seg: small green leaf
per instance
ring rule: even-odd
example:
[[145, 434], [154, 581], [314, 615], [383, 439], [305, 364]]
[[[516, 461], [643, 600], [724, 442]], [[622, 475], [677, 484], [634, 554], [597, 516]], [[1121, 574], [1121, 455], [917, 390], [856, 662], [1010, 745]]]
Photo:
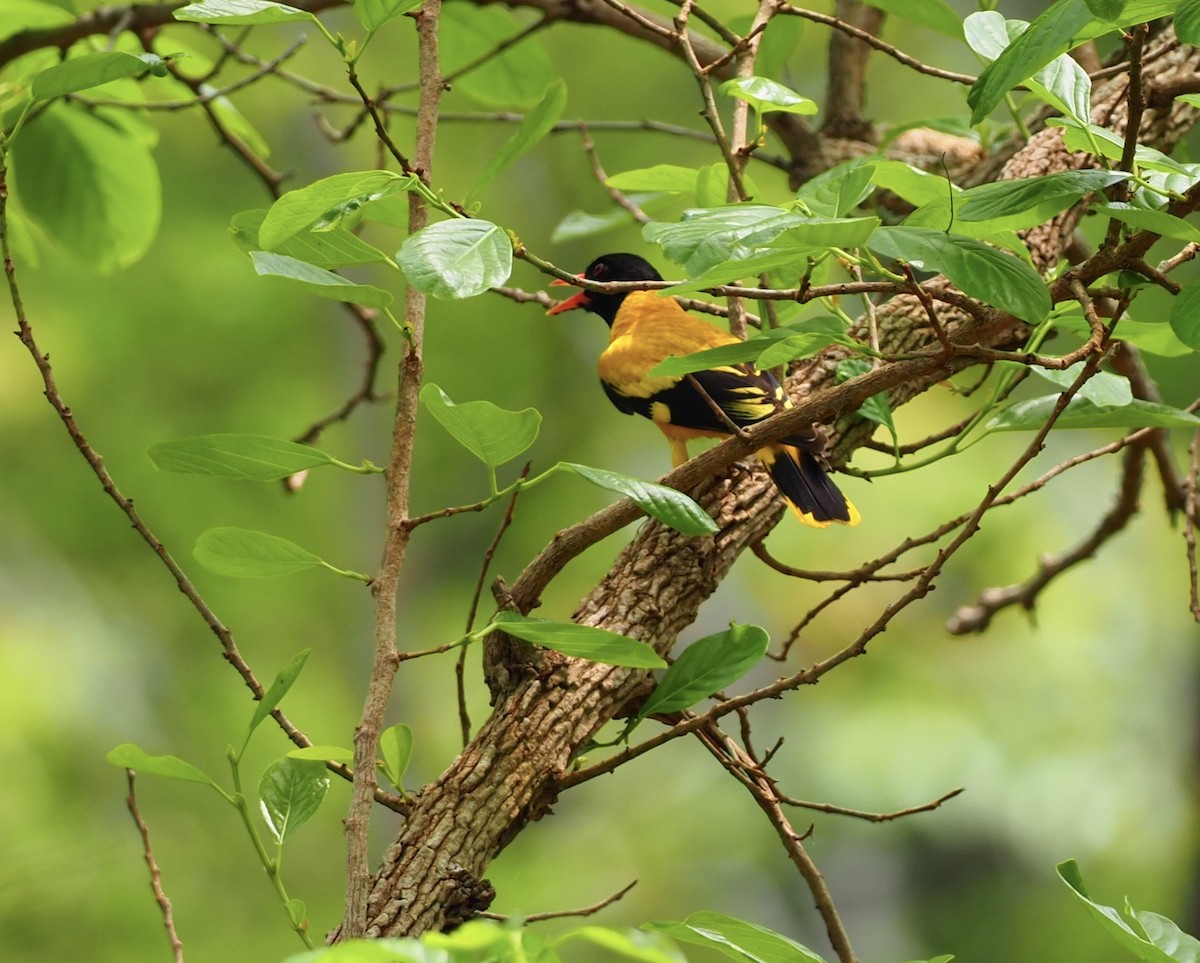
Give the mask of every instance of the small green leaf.
[[355, 214], [367, 204], [409, 189], [416, 183], [414, 177], [381, 170], [340, 173], [319, 180], [302, 188], [288, 192], [272, 204], [259, 228], [259, 242], [265, 250], [275, 251], [290, 238], [310, 228], [322, 229], [339, 225], [343, 219]]
[[[392, 262], [387, 254], [371, 245], [343, 227], [333, 225], [318, 232], [307, 231], [294, 235], [276, 246], [275, 252], [319, 267], [336, 268], [350, 265]], [[265, 209], [243, 211], [232, 218], [229, 230], [234, 243], [247, 254], [264, 248], [258, 236], [267, 213]]]
[[945, 177], [927, 172], [906, 163], [894, 160], [881, 160], [873, 163], [872, 183], [894, 193], [915, 206], [921, 206], [933, 201], [961, 193], [961, 189], [947, 181]]
[[675, 193], [690, 193], [695, 191], [698, 169], [669, 164], [660, 164], [652, 167], [627, 171], [607, 177], [606, 185], [625, 192], [630, 191], [645, 191]]
[[729, 173], [727, 165], [723, 161], [700, 168], [697, 172], [695, 196], [697, 204], [702, 207], [716, 207], [726, 203], [729, 198]]
[[[128, 77], [140, 77], [151, 69], [153, 64], [145, 57], [121, 51], [106, 51], [70, 58], [41, 72], [34, 77], [30, 87], [30, 94], [34, 102], [43, 101], [100, 85], [118, 79]], [[160, 61], [155, 55], [154, 61]]]
[[106, 759], [115, 766], [134, 770], [139, 773], [150, 774], [178, 780], [199, 783], [220, 790], [213, 780], [193, 765], [173, 755], [151, 756], [136, 744], [126, 743], [116, 747], [106, 755]]
[[1169, 315], [1170, 327], [1180, 341], [1195, 350], [1200, 350], [1200, 284], [1192, 284], [1181, 291], [1173, 300]]
[[663, 714], [684, 710], [741, 678], [762, 659], [769, 643], [768, 633], [759, 626], [732, 623], [729, 629], [700, 639], [688, 646], [665, 673], [637, 715], [638, 722], [656, 713]]
[[676, 940], [715, 949], [742, 963], [825, 963], [820, 956], [797, 942], [766, 928], [715, 912], [700, 912], [689, 915], [683, 922], [650, 922], [642, 927], [663, 933]]
[[380, 750], [386, 776], [396, 789], [403, 793], [403, 779], [412, 757], [414, 737], [410, 726], [402, 723], [385, 729], [380, 735]]
[[267, 0], [204, 0], [177, 9], [173, 15], [177, 20], [228, 25], [250, 25], [315, 20], [311, 13]]
[[218, 574], [243, 578], [273, 577], [325, 565], [323, 560], [286, 539], [260, 532], [230, 527], [216, 527], [203, 532], [197, 539], [193, 555], [204, 567]]
[[1027, 264], [980, 241], [928, 229], [903, 227], [880, 227], [871, 237], [868, 246], [879, 254], [908, 262], [918, 269], [940, 272], [965, 292], [1031, 323], [1036, 323], [1048, 316], [1051, 306], [1050, 296], [1040, 276]]
[[[1152, 427], [1181, 427], [1194, 428], [1200, 425], [1200, 418], [1178, 409], [1137, 399], [1126, 405], [1111, 407], [1096, 406], [1084, 398], [1074, 397], [1055, 423], [1055, 429], [1131, 428]], [[984, 432], [1041, 430], [1057, 404], [1059, 396], [1053, 395], [1015, 403], [1000, 409], [984, 426]]]
[[511, 274], [512, 262], [512, 245], [505, 231], [493, 223], [480, 219], [453, 219], [435, 223], [412, 235], [402, 245], [395, 258], [411, 284], [419, 290], [438, 298], [460, 299], [474, 296], [506, 281]]
[[292, 750], [287, 753], [287, 757], [297, 759], [319, 761], [331, 760], [336, 762], [347, 763], [353, 762], [354, 756], [354, 750], [344, 747], [324, 745], [326, 746], [311, 746]]
[[173, 15], [177, 20], [230, 25], [249, 25], [316, 20], [312, 13], [267, 0], [204, 0], [177, 9]]
[[709, 515], [698, 504], [685, 494], [669, 487], [613, 472], [572, 463], [562, 462], [556, 467], [574, 472], [586, 480], [600, 487], [629, 497], [647, 514], [684, 535], [697, 536], [715, 533], [719, 528]]
[[370, 31], [374, 31], [388, 22], [399, 17], [421, 5], [422, 0], [354, 0], [354, 10], [364, 28]]
[[261, 778], [258, 791], [263, 818], [275, 841], [280, 845], [318, 810], [330, 785], [325, 767], [321, 762], [284, 757], [270, 765]]
[[269, 688], [257, 704], [247, 731], [247, 740], [255, 730], [278, 705], [293, 685], [304, 666], [311, 650], [304, 648], [278, 674]]
[[466, 204], [470, 204], [478, 195], [503, 169], [546, 137], [561, 117], [566, 105], [567, 91], [565, 84], [560, 80], [556, 80], [548, 87], [539, 103], [526, 113], [516, 133], [493, 156], [466, 195]]
[[148, 449], [148, 456], [158, 469], [169, 472], [202, 474], [240, 479], [275, 480], [315, 467], [336, 463], [330, 456], [312, 447], [266, 436], [247, 434], [210, 434], [157, 444]]
[[285, 905], [290, 919], [294, 927], [301, 930], [307, 929], [307, 912], [305, 902], [298, 898], [288, 898]]
[[[1077, 392], [1077, 396], [1084, 398], [1100, 407], [1117, 407], [1126, 405], [1133, 401], [1132, 389], [1127, 378], [1107, 372], [1100, 371], [1093, 374]], [[1032, 368], [1039, 376], [1064, 390], [1070, 387], [1079, 376], [1085, 363], [1080, 361], [1063, 370], [1040, 368]]]
[[479, 459], [492, 468], [506, 463], [529, 448], [536, 439], [540, 429], [541, 415], [536, 409], [531, 408], [515, 411], [503, 409], [487, 401], [477, 401], [455, 404], [437, 384], [427, 383], [421, 388], [420, 399], [438, 422]]
[[606, 664], [638, 668], [664, 668], [666, 663], [651, 647], [642, 642], [604, 629], [567, 622], [529, 619], [512, 612], [499, 612], [491, 626], [509, 635], [570, 656]]
[[342, 302], [354, 303], [377, 308], [387, 307], [393, 300], [393, 294], [373, 285], [355, 283], [341, 276], [292, 257], [266, 251], [252, 251], [250, 256], [257, 274], [261, 276], [277, 277], [296, 282], [314, 295]]
[[722, 83], [719, 89], [722, 94], [746, 101], [757, 111], [762, 113], [771, 112], [785, 112], [806, 115], [816, 114], [819, 108], [816, 102], [795, 92], [783, 85], [764, 77], [752, 76], [733, 78]]

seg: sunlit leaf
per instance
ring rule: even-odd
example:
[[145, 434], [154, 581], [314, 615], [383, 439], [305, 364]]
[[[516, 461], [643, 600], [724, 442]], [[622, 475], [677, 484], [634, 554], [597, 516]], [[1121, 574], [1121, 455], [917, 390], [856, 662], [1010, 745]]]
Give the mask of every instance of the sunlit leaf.
[[230, 527], [217, 527], [205, 531], [198, 537], [193, 552], [194, 557], [206, 568], [218, 574], [243, 578], [275, 577], [325, 565], [322, 559], [288, 540], [265, 533]]
[[330, 760], [343, 763], [352, 763], [354, 758], [354, 750], [345, 747], [322, 745], [315, 745], [289, 751], [286, 756], [297, 759], [321, 761]]
[[698, 169], [669, 164], [660, 164], [652, 167], [632, 170], [609, 176], [606, 182], [608, 186], [624, 191], [646, 191], [679, 193], [695, 191]]
[[1200, 43], [1200, 0], [1182, 0], [1179, 5], [1174, 15], [1174, 26], [1177, 38], [1182, 42], [1195, 46]]
[[1139, 935], [1115, 908], [1092, 901], [1087, 892], [1076, 861], [1068, 860], [1057, 865], [1057, 870], [1060, 877], [1106, 932], [1111, 936], [1126, 950], [1145, 963], [1179, 963], [1185, 957], [1174, 957]]
[[609, 927], [593, 926], [583, 926], [569, 931], [552, 944], [556, 948], [570, 941], [581, 940], [592, 943], [621, 958], [639, 963], [687, 963], [686, 958], [664, 934], [634, 930], [620, 930]]
[[423, 0], [354, 0], [354, 10], [364, 28], [372, 32], [387, 23], [420, 6]]
[[230, 25], [251, 25], [309, 20], [315, 19], [311, 13], [287, 5], [266, 0], [202, 0], [202, 2], [190, 4], [175, 11], [173, 15], [177, 20]]
[[541, 422], [541, 415], [536, 409], [528, 408], [518, 411], [502, 409], [488, 401], [475, 401], [455, 404], [437, 384], [427, 383], [422, 388], [420, 395], [421, 401], [435, 418], [463, 445], [486, 464], [493, 468], [506, 463], [529, 448], [537, 438]]
[[388, 291], [373, 285], [355, 283], [342, 276], [289, 256], [267, 251], [251, 251], [250, 256], [257, 274], [266, 277], [276, 277], [297, 283], [311, 294], [328, 299], [379, 308], [387, 307], [393, 300], [393, 295]]
[[[1055, 429], [1089, 429], [1102, 428], [1181, 427], [1194, 428], [1200, 425], [1200, 418], [1170, 406], [1135, 399], [1127, 405], [1104, 407], [1096, 406], [1084, 398], [1074, 397], [1054, 425]], [[984, 427], [985, 432], [1014, 431], [1037, 431], [1044, 426], [1059, 401], [1058, 394], [1015, 403], [1001, 409], [987, 421]]]
[[638, 713], [638, 720], [654, 715], [682, 711], [739, 679], [762, 659], [769, 643], [768, 633], [759, 626], [733, 623], [727, 630], [704, 637], [694, 642], [683, 651], [663, 676]]
[[666, 663], [651, 647], [640, 641], [603, 629], [575, 623], [528, 619], [511, 612], [499, 612], [494, 621], [494, 626], [507, 634], [575, 658], [582, 658], [606, 664], [639, 668], [664, 668]]
[[297, 654], [277, 675], [272, 684], [257, 704], [248, 728], [248, 735], [254, 732], [257, 727], [279, 704], [295, 682], [304, 666], [311, 650], [306, 648]]
[[220, 789], [214, 781], [193, 765], [173, 755], [151, 755], [135, 744], [125, 743], [114, 748], [106, 755], [106, 759], [115, 766], [130, 769], [140, 773], [149, 774], [178, 780], [198, 783]]
[[715, 533], [719, 529], [711, 517], [689, 496], [666, 486], [610, 471], [572, 463], [563, 462], [556, 467], [572, 471], [589, 482], [600, 487], [629, 497], [647, 514], [684, 535], [698, 536]]
[[281, 844], [318, 810], [329, 787], [329, 778], [322, 762], [285, 757], [271, 764], [264, 773], [259, 784], [260, 807], [265, 822], [276, 842]]
[[[358, 236], [342, 227], [332, 227], [318, 232], [306, 231], [296, 234], [277, 245], [274, 252], [324, 268], [334, 268], [357, 264], [390, 262], [390, 258], [383, 252], [364, 241]], [[234, 243], [247, 254], [263, 248], [258, 233], [267, 213], [265, 209], [242, 211], [232, 218], [229, 230]]]
[[339, 225], [342, 219], [356, 213], [369, 203], [408, 189], [415, 183], [413, 177], [380, 170], [340, 173], [318, 180], [304, 187], [286, 193], [272, 204], [259, 228], [259, 241], [263, 248], [270, 251], [278, 250], [281, 244], [298, 233], [315, 226], [321, 228]]
[[1096, 205], [1092, 209], [1128, 225], [1138, 231], [1146, 230], [1160, 235], [1190, 242], [1200, 242], [1200, 229], [1188, 222], [1165, 211], [1131, 207], [1127, 205], [1110, 204], [1106, 205]]
[[505, 231], [493, 223], [480, 219], [452, 219], [432, 224], [405, 240], [395, 258], [411, 284], [419, 290], [438, 298], [460, 299], [474, 296], [506, 281], [511, 274], [512, 260], [512, 245]]
[[[1097, 371], [1079, 389], [1077, 396], [1085, 399], [1100, 407], [1113, 407], [1126, 405], [1133, 401], [1132, 389], [1127, 378], [1104, 371]], [[1032, 368], [1040, 377], [1065, 390], [1073, 384], [1083, 370], [1084, 362], [1080, 361], [1063, 370], [1040, 368]]]
[[272, 437], [247, 434], [210, 434], [153, 445], [148, 451], [148, 455], [157, 468], [164, 471], [201, 474], [243, 479], [276, 480], [310, 468], [335, 463], [330, 456], [312, 447]]
[[715, 949], [741, 963], [825, 963], [820, 956], [797, 942], [764, 927], [715, 912], [700, 912], [689, 915], [683, 922], [653, 922], [645, 924], [644, 928], [663, 933], [676, 940]]
[[764, 77], [752, 76], [733, 78], [722, 83], [719, 89], [722, 94], [746, 101], [758, 112], [785, 112], [806, 115], [816, 114], [819, 108], [816, 102], [793, 91], [784, 85]]
[[403, 792], [403, 779], [412, 758], [414, 737], [411, 727], [401, 722], [386, 729], [380, 734], [380, 751], [384, 766], [384, 773], [396, 789]]

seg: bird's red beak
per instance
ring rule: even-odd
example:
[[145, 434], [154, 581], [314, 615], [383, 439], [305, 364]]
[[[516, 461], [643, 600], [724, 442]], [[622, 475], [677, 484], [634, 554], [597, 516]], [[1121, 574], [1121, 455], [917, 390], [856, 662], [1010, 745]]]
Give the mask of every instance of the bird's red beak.
[[[588, 303], [589, 294], [585, 289], [547, 309], [547, 315], [554, 315], [579, 308], [586, 307]], [[569, 286], [570, 282], [559, 279], [555, 279], [550, 282], [550, 286]], [[583, 277], [582, 273], [579, 277]]]

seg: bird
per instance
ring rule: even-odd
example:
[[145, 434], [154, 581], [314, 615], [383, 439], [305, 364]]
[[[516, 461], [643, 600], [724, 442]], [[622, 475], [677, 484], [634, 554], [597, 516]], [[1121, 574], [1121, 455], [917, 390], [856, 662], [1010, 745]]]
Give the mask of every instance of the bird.
[[[737, 338], [685, 311], [675, 300], [651, 290], [615, 294], [583, 290], [549, 308], [550, 316], [583, 307], [602, 318], [610, 327], [610, 342], [599, 357], [597, 368], [604, 392], [622, 413], [641, 415], [653, 421], [667, 438], [675, 468], [688, 461], [687, 441], [697, 438], [726, 438], [736, 433], [732, 427], [747, 428], [793, 405], [774, 376], [749, 364], [725, 365], [683, 376], [661, 376], [649, 374], [664, 359], [738, 342]], [[799, 521], [819, 529], [833, 524], [856, 525], [860, 519], [858, 511], [830, 479], [822, 453], [823, 437], [815, 426], [758, 449], [756, 453]], [[596, 281], [662, 281], [660, 273], [640, 255], [613, 252], [596, 258], [578, 278]], [[551, 284], [568, 285], [569, 281], [557, 280]]]

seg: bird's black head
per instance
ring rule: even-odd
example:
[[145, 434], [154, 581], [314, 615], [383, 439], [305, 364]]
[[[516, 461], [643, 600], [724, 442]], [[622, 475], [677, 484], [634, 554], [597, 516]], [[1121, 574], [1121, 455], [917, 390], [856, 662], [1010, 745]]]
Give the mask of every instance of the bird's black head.
[[[627, 253], [612, 253], [600, 256], [590, 263], [581, 277], [589, 280], [602, 281], [624, 281], [663, 280], [655, 268], [641, 256]], [[555, 314], [581, 307], [585, 308], [602, 317], [610, 327], [627, 293], [607, 294], [597, 292], [582, 291], [552, 308], [548, 313]]]

